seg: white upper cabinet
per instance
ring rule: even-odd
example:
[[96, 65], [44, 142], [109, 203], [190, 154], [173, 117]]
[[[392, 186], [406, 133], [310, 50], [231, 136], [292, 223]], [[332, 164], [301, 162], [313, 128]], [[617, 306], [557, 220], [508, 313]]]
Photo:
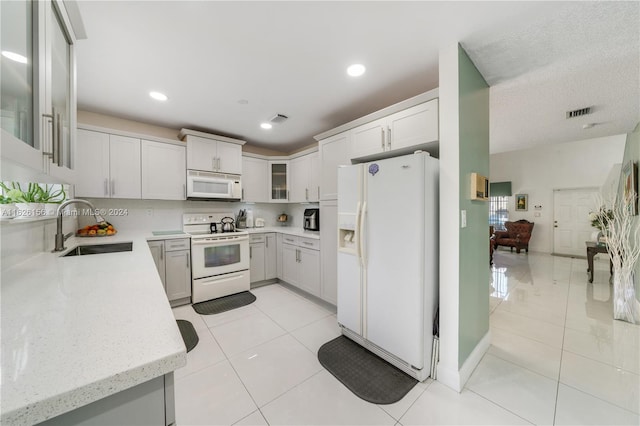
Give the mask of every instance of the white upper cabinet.
[[109, 191], [110, 185], [110, 173], [109, 134], [81, 129], [77, 129], [77, 172], [78, 178], [75, 187], [75, 195], [80, 197], [101, 198], [108, 198], [110, 195]]
[[320, 200], [333, 200], [337, 199], [337, 170], [340, 165], [350, 165], [352, 156], [350, 139], [351, 135], [350, 131], [346, 131], [319, 141], [319, 165], [320, 169], [319, 173], [320, 181]]
[[182, 146], [145, 140], [142, 140], [142, 199], [149, 199], [176, 200], [182, 200], [186, 199], [186, 147]]
[[269, 202], [269, 191], [268, 172], [269, 168], [268, 161], [262, 159], [244, 156], [242, 160], [243, 161], [242, 168], [242, 201], [249, 202]]
[[289, 160], [285, 160], [281, 161], [269, 161], [268, 164], [269, 192], [269, 202], [277, 202], [288, 203], [290, 198], [289, 191], [290, 180], [289, 175]]
[[78, 165], [77, 171], [76, 196], [100, 198], [124, 198], [141, 199], [141, 156], [140, 139], [98, 132], [82, 129], [78, 129], [77, 159]]
[[75, 70], [75, 37], [62, 0], [33, 2], [29, 1], [10, 2], [0, 1], [0, 15], [2, 31], [1, 51], [15, 53], [14, 60], [3, 56], [1, 60], [1, 84], [0, 88], [1, 108], [2, 157], [27, 167], [39, 173], [49, 174], [55, 181], [73, 183], [75, 179], [74, 169], [76, 162], [74, 149], [76, 117]]
[[438, 113], [438, 98], [433, 100], [411, 107], [388, 116], [359, 126], [351, 130], [351, 136], [352, 158], [360, 158], [391, 151], [406, 150], [439, 140]]
[[386, 119], [380, 119], [354, 128], [351, 132], [352, 153], [354, 158], [363, 157], [385, 151], [386, 145], [386, 135], [385, 131], [386, 127]]
[[391, 150], [414, 146], [439, 140], [438, 111], [438, 98], [430, 101], [388, 116], [387, 129], [390, 133], [388, 137], [390, 141], [387, 147]]
[[242, 146], [239, 144], [231, 143], [193, 135], [186, 135], [187, 149], [187, 169], [233, 174], [242, 174]]
[[290, 160], [290, 181], [291, 183], [290, 202], [315, 202], [319, 200], [320, 189], [319, 182], [319, 164], [318, 153], [309, 154]]

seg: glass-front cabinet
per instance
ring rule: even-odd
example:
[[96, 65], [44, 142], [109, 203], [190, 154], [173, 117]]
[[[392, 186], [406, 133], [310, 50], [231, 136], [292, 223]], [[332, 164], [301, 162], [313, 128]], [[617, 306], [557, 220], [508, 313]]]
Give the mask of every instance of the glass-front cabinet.
[[289, 198], [289, 182], [288, 173], [289, 161], [269, 161], [269, 174], [270, 202], [288, 202]]
[[59, 0], [44, 1], [0, 1], [1, 34], [0, 43], [1, 54], [0, 95], [0, 108], [2, 147], [0, 153], [3, 158], [54, 178], [58, 181], [73, 183], [74, 150], [76, 119], [75, 70], [74, 34], [63, 2]]

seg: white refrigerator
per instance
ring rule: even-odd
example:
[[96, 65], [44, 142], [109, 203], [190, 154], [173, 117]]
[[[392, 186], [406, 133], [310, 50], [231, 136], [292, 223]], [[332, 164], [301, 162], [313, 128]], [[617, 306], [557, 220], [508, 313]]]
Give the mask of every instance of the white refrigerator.
[[432, 323], [438, 300], [438, 188], [439, 162], [427, 153], [420, 153], [338, 168], [338, 293], [337, 314], [342, 333], [419, 380], [425, 380], [429, 375], [432, 345]]

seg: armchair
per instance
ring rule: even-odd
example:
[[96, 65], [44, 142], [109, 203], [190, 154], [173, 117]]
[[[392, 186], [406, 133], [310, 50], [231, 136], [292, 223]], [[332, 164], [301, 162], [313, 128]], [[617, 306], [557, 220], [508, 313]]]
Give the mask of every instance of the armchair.
[[512, 252], [514, 247], [515, 247], [518, 254], [523, 248], [528, 254], [528, 246], [534, 225], [535, 224], [524, 219], [519, 221], [511, 222], [509, 221], [505, 222], [506, 231], [495, 231], [495, 246], [496, 250], [500, 245], [510, 247]]

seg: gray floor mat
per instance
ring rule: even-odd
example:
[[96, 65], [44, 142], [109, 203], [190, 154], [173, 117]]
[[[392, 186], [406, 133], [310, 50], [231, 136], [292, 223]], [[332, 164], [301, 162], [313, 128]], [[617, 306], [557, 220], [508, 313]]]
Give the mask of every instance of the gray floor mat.
[[247, 290], [243, 292], [239, 293], [211, 300], [194, 304], [192, 306], [197, 313], [203, 315], [209, 315], [221, 313], [230, 310], [251, 304], [256, 300], [256, 296]]
[[199, 338], [195, 329], [191, 322], [184, 320], [176, 320], [177, 323], [188, 353], [194, 348], [195, 348], [199, 341]]
[[366, 401], [377, 404], [391, 404], [400, 400], [416, 385], [418, 381], [356, 343], [344, 336], [339, 336], [323, 345], [318, 351], [318, 358], [321, 364], [333, 375], [357, 396]]

